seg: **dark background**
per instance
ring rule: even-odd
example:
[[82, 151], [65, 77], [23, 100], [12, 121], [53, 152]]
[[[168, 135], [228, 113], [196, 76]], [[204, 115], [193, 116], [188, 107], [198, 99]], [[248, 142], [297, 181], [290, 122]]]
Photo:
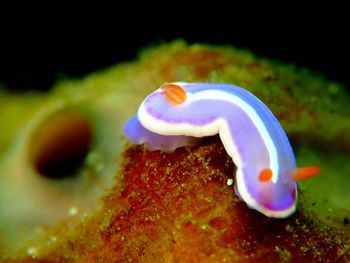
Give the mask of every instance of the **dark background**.
[[329, 79], [342, 83], [350, 88], [349, 71], [349, 28], [347, 18], [341, 14], [330, 10], [321, 14], [314, 9], [302, 16], [297, 13], [286, 15], [282, 13], [265, 14], [258, 16], [248, 13], [238, 17], [230, 12], [224, 14], [217, 13], [203, 20], [204, 15], [195, 16], [169, 15], [159, 15], [150, 22], [146, 16], [135, 22], [132, 15], [118, 19], [116, 15], [105, 22], [91, 17], [89, 21], [76, 19], [73, 23], [65, 21], [64, 14], [56, 25], [47, 24], [45, 19], [33, 23], [30, 18], [17, 24], [11, 23], [3, 24], [1, 30], [0, 53], [0, 82], [5, 84], [11, 90], [48, 90], [58, 78], [71, 77], [79, 77], [114, 64], [135, 59], [140, 48], [181, 38], [190, 43], [200, 42], [220, 45], [227, 44], [251, 50], [258, 55], [277, 59], [287, 63], [294, 63], [301, 67], [307, 67], [319, 72]]

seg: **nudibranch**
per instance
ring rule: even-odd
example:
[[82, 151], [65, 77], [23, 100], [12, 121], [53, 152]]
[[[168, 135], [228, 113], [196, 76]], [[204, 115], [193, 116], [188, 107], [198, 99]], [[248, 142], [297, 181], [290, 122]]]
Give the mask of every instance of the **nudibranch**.
[[285, 132], [277, 119], [264, 103], [251, 93], [240, 87], [229, 84], [201, 83], [184, 83], [178, 82], [165, 84], [145, 98], [138, 109], [137, 116], [132, 117], [125, 125], [124, 132], [127, 138], [135, 144], [143, 144], [150, 150], [172, 151], [179, 147], [196, 144], [201, 137], [219, 134], [224, 147], [236, 166], [235, 185], [235, 192], [249, 207], [258, 211], [269, 217], [280, 218], [288, 217], [295, 211], [297, 198], [297, 180], [306, 178], [318, 173], [319, 167], [296, 168], [296, 162], [292, 148]]

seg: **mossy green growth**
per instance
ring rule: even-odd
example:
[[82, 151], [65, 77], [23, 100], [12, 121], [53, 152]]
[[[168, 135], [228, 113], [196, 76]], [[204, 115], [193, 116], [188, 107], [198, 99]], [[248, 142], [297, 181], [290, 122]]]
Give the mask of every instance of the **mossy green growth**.
[[306, 180], [299, 183], [299, 188], [303, 209], [307, 212], [310, 217], [322, 220], [324, 222], [337, 225], [347, 225], [350, 218], [350, 194], [349, 190], [350, 182], [350, 172], [349, 155], [343, 152], [331, 151], [327, 152], [314, 147], [306, 146], [302, 146], [296, 150], [296, 154], [299, 166], [305, 166], [311, 163], [321, 167], [321, 171], [319, 175], [309, 180]]

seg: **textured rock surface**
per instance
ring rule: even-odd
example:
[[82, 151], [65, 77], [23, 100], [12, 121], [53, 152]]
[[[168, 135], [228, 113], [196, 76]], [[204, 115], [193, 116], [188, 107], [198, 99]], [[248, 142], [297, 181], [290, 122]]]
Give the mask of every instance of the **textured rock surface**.
[[[314, 73], [254, 57], [251, 53], [227, 47], [221, 48], [198, 45], [188, 46], [181, 41], [144, 51], [137, 62], [120, 65], [76, 81], [62, 81], [49, 94], [10, 94], [4, 91], [0, 93], [0, 122], [8, 124], [6, 129], [0, 129], [0, 226], [4, 261], [30, 261], [40, 259], [50, 262], [81, 261], [98, 261], [185, 262], [229, 262], [235, 260], [246, 262], [308, 262], [312, 261], [345, 262], [350, 260], [350, 197], [348, 189], [350, 185], [350, 107], [350, 98], [342, 86], [327, 81]], [[299, 165], [321, 165], [321, 175], [300, 185], [299, 212], [285, 220], [270, 219], [250, 209], [234, 195], [233, 188], [226, 185], [227, 178], [234, 178], [234, 165], [227, 156], [218, 138], [209, 138], [191, 149], [180, 149], [172, 153], [148, 152], [140, 147], [129, 147], [121, 157], [121, 149], [126, 142], [121, 137], [122, 123], [134, 113], [143, 97], [162, 83], [174, 81], [194, 81], [234, 83], [250, 90], [267, 104], [281, 121], [292, 141]], [[65, 179], [42, 178], [31, 162], [32, 140], [39, 141], [35, 134], [54, 116], [68, 112], [81, 113], [91, 124], [94, 136], [86, 160], [74, 174]], [[26, 240], [21, 239], [20, 228], [35, 228], [24, 233]]]

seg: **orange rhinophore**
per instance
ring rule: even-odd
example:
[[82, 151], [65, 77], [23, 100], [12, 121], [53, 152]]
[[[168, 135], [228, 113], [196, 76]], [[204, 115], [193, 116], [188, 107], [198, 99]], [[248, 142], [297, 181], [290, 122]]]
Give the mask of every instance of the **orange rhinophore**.
[[166, 98], [171, 104], [176, 105], [182, 104], [186, 99], [186, 92], [183, 88], [178, 85], [172, 84], [166, 84], [162, 86], [161, 89], [165, 91], [161, 92], [166, 96]]
[[298, 168], [292, 171], [292, 178], [298, 181], [301, 180], [307, 179], [316, 175], [320, 171], [320, 167], [316, 166], [312, 166], [308, 167], [304, 167]]
[[270, 181], [273, 175], [273, 173], [271, 169], [270, 168], [266, 168], [262, 170], [259, 174], [259, 180], [262, 182], [266, 182]]

